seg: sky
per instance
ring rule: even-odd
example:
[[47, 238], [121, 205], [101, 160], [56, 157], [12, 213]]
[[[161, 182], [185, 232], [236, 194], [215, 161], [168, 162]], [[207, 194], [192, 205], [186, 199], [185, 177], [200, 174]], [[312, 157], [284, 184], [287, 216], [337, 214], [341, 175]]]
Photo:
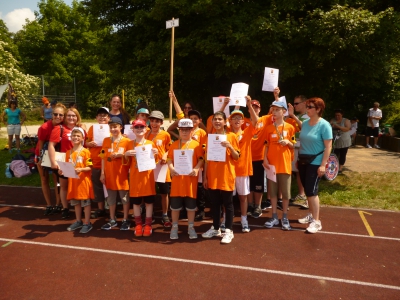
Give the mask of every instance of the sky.
[[[10, 32], [16, 32], [22, 29], [22, 27], [25, 23], [25, 19], [33, 20], [35, 19], [34, 12], [35, 10], [38, 11], [38, 5], [37, 7], [38, 0], [0, 0], [0, 18], [4, 21]], [[63, 0], [67, 5], [71, 6], [72, 0]]]

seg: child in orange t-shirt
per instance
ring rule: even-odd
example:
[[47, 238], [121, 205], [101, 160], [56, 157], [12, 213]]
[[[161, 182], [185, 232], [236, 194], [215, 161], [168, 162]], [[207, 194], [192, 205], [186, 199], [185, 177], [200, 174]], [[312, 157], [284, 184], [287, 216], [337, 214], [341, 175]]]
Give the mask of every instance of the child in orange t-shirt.
[[291, 229], [287, 214], [289, 204], [292, 167], [292, 161], [294, 157], [295, 130], [293, 126], [284, 121], [283, 117], [287, 109], [286, 103], [279, 101], [274, 101], [271, 106], [274, 123], [265, 127], [266, 144], [263, 165], [269, 171], [271, 165], [275, 166], [276, 182], [269, 179], [267, 180], [268, 188], [268, 192], [270, 196], [272, 207], [272, 217], [265, 223], [265, 227], [270, 228], [279, 224], [277, 213], [277, 205], [278, 191], [282, 192], [282, 197], [283, 215], [281, 220], [282, 230], [289, 230]]
[[[178, 228], [179, 212], [182, 208], [184, 202], [187, 213], [188, 219], [188, 233], [190, 239], [197, 239], [197, 234], [194, 228], [194, 220], [195, 216], [198, 178], [199, 170], [200, 172], [203, 165], [203, 151], [201, 145], [196, 141], [190, 138], [193, 130], [193, 122], [189, 119], [182, 119], [178, 121], [179, 135], [180, 139], [172, 144], [168, 152], [168, 166], [171, 172], [172, 179], [171, 190], [171, 205], [172, 227], [170, 235], [170, 239], [178, 239]], [[180, 175], [176, 169], [177, 165], [177, 161], [181, 160], [185, 162], [185, 158], [191, 157], [187, 154], [191, 152], [192, 158], [192, 166], [191, 170], [184, 174]], [[175, 155], [183, 155], [178, 157]]]
[[[226, 133], [226, 116], [224, 112], [219, 111], [214, 114], [213, 121], [213, 125], [216, 134], [209, 135], [207, 145], [207, 156], [205, 167], [205, 175], [203, 179], [203, 186], [208, 192], [212, 206], [213, 220], [213, 226], [206, 232], [202, 234], [202, 238], [210, 238], [216, 236], [221, 236], [220, 222], [221, 210], [221, 205], [224, 205], [226, 212], [226, 230], [221, 243], [230, 243], [233, 238], [232, 226], [234, 213], [233, 204], [233, 191], [235, 187], [235, 161], [239, 159], [239, 145], [235, 134], [231, 132]], [[226, 147], [225, 158], [223, 161], [217, 161], [224, 158], [217, 157]], [[219, 146], [221, 146], [221, 150], [217, 150]]]
[[[73, 231], [81, 227], [80, 233], [88, 233], [92, 228], [92, 224], [90, 223], [91, 207], [91, 200], [94, 196], [91, 178], [91, 169], [92, 163], [89, 150], [85, 149], [82, 145], [85, 135], [84, 130], [79, 127], [75, 127], [71, 133], [71, 140], [73, 144], [73, 148], [67, 151], [66, 156], [66, 161], [74, 164], [75, 172], [80, 178], [68, 178], [68, 184], [67, 199], [71, 205], [75, 207], [76, 222], [75, 222], [66, 229], [69, 231]], [[84, 208], [85, 214], [85, 223], [82, 222], [82, 208]], [[62, 170], [58, 170], [59, 175], [63, 175]]]
[[[135, 229], [135, 237], [143, 236], [147, 237], [152, 235], [152, 222], [153, 206], [156, 197], [154, 171], [153, 169], [140, 172], [136, 156], [137, 147], [145, 152], [146, 148], [142, 146], [151, 145], [151, 150], [157, 162], [158, 158], [158, 150], [153, 142], [145, 139], [146, 129], [146, 123], [142, 120], [137, 119], [132, 124], [132, 129], [136, 136], [135, 140], [129, 142], [128, 148], [125, 153], [125, 157], [128, 161], [127, 163], [130, 167], [130, 189], [129, 191], [130, 199], [133, 204], [133, 208], [136, 226]], [[145, 203], [146, 213], [145, 225], [143, 229], [140, 207], [143, 201]]]
[[104, 138], [101, 153], [102, 160], [100, 181], [105, 185], [108, 194], [107, 201], [109, 206], [110, 216], [110, 221], [102, 226], [101, 229], [108, 230], [117, 226], [116, 216], [117, 194], [119, 194], [123, 207], [123, 213], [124, 215], [120, 230], [129, 230], [130, 226], [130, 221], [128, 217], [129, 213], [129, 200], [128, 195], [129, 187], [128, 174], [129, 168], [123, 164], [123, 158], [128, 146], [130, 140], [122, 135], [123, 123], [119, 117], [112, 117], [109, 122], [111, 137]]

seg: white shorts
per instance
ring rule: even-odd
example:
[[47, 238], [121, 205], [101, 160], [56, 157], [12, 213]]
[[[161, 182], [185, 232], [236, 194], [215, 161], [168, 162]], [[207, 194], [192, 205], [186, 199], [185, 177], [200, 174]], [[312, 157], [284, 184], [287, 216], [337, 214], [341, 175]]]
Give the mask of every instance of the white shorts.
[[21, 132], [21, 125], [19, 124], [8, 124], [7, 127], [7, 134], [11, 136], [15, 135], [19, 136]]
[[235, 180], [235, 190], [233, 191], [233, 195], [236, 195], [236, 191], [238, 194], [239, 195], [243, 196], [251, 194], [250, 193], [250, 186], [249, 188], [250, 183], [249, 176], [237, 176]]

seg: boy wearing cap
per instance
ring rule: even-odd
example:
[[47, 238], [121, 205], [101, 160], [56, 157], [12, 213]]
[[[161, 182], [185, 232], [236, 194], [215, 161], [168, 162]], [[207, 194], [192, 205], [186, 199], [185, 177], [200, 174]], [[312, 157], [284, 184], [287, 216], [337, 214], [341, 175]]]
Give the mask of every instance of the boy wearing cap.
[[129, 210], [129, 202], [128, 193], [129, 189], [128, 174], [129, 168], [123, 164], [123, 158], [129, 144], [130, 140], [122, 135], [121, 131], [123, 127], [122, 120], [118, 117], [111, 117], [109, 122], [111, 137], [105, 138], [103, 141], [102, 149], [100, 154], [102, 158], [101, 165], [101, 170], [100, 181], [106, 186], [108, 195], [107, 200], [109, 205], [110, 217], [110, 221], [102, 226], [101, 229], [108, 230], [117, 226], [116, 215], [116, 209], [117, 193], [119, 194], [123, 207], [124, 218], [121, 225], [120, 230], [129, 230], [130, 226], [130, 222], [128, 218]]
[[[183, 203], [186, 208], [188, 219], [188, 233], [190, 239], [197, 239], [197, 234], [194, 228], [194, 221], [196, 208], [196, 204], [198, 181], [198, 175], [203, 165], [203, 150], [201, 146], [197, 141], [192, 139], [191, 136], [193, 133], [193, 122], [189, 119], [180, 119], [178, 123], [179, 133], [179, 140], [174, 142], [171, 146], [168, 152], [168, 166], [171, 172], [172, 179], [171, 190], [171, 214], [173, 223], [170, 235], [170, 239], [178, 239], [178, 229], [179, 211], [183, 208]], [[185, 158], [185, 156], [191, 158], [191, 171], [187, 174], [179, 174], [175, 169], [175, 165], [178, 160]]]
[[[156, 146], [158, 150], [159, 155], [161, 159], [159, 162], [162, 166], [167, 163], [167, 159], [168, 151], [172, 141], [169, 133], [165, 131], [160, 129], [161, 125], [162, 125], [164, 120], [164, 116], [161, 111], [152, 111], [149, 116], [150, 126], [150, 130], [146, 133], [145, 138], [153, 142]], [[168, 216], [169, 197], [168, 195], [170, 191], [170, 183], [171, 181], [169, 169], [167, 171], [165, 182], [157, 182], [158, 189], [161, 195], [162, 213], [162, 222], [164, 227], [168, 228], [172, 226], [172, 225]]]
[[[80, 178], [68, 178], [68, 185], [67, 200], [70, 201], [71, 206], [75, 206], [76, 221], [66, 229], [72, 231], [81, 228], [80, 233], [87, 233], [92, 229], [92, 225], [90, 222], [91, 204], [91, 200], [94, 196], [91, 178], [91, 169], [92, 163], [89, 150], [85, 149], [82, 145], [85, 136], [83, 128], [75, 127], [71, 133], [71, 140], [73, 144], [73, 148], [66, 153], [66, 161], [72, 163], [75, 169], [75, 172]], [[85, 222], [82, 221], [82, 208], [84, 208], [85, 216]], [[63, 175], [62, 170], [58, 170], [59, 175]]]
[[[104, 194], [103, 185], [100, 180], [101, 172], [102, 158], [99, 156], [102, 150], [102, 146], [97, 145], [94, 139], [93, 125], [88, 130], [86, 146], [90, 151], [93, 165], [91, 178], [92, 180], [95, 198], [94, 199], [98, 206], [98, 208], [95, 212], [94, 218], [105, 216], [105, 198]], [[100, 124], [108, 124], [109, 120], [110, 120], [108, 108], [102, 107], [97, 110], [96, 121]]]
[[146, 108], [141, 108], [137, 110], [136, 117], [137, 120], [142, 120], [144, 121], [146, 125], [148, 125], [148, 121], [150, 114], [148, 109]]
[[277, 213], [277, 205], [278, 191], [282, 192], [283, 215], [281, 220], [282, 230], [289, 230], [291, 229], [287, 214], [289, 204], [292, 166], [291, 164], [294, 157], [295, 128], [283, 120], [284, 114], [287, 110], [286, 102], [278, 101], [274, 101], [271, 106], [274, 123], [265, 128], [266, 145], [265, 149], [263, 166], [269, 170], [271, 165], [275, 166], [276, 172], [276, 182], [275, 182], [267, 178], [268, 190], [271, 199], [272, 209], [272, 218], [268, 219], [264, 227], [271, 228], [279, 224]]
[[[158, 150], [153, 142], [145, 139], [146, 130], [146, 123], [142, 120], [137, 119], [132, 124], [132, 129], [136, 137], [135, 140], [129, 142], [128, 148], [125, 153], [125, 157], [127, 160], [127, 164], [130, 168], [130, 187], [129, 191], [130, 199], [133, 204], [133, 208], [136, 226], [135, 229], [135, 236], [139, 237], [143, 236], [147, 237], [152, 235], [152, 222], [153, 206], [156, 197], [154, 173], [154, 170], [148, 170], [140, 172], [139, 171], [136, 158], [136, 147], [147, 145], [152, 145], [152, 149], [156, 162], [158, 161]], [[145, 226], [143, 226], [140, 207], [143, 201], [146, 207], [146, 213]]]

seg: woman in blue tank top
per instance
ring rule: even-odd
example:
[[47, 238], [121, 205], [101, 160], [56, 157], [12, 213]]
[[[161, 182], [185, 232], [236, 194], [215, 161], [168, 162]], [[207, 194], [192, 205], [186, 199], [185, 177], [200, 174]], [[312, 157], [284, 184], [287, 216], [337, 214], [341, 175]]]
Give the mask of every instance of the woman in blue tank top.
[[[26, 116], [17, 106], [17, 100], [11, 100], [8, 106], [2, 114], [1, 116], [1, 120], [7, 127], [8, 138], [9, 152], [12, 153], [12, 143], [13, 137], [15, 134], [16, 145], [16, 149], [19, 154], [20, 150], [20, 140], [21, 126], [25, 120]], [[4, 121], [4, 116], [7, 115], [7, 122]]]

